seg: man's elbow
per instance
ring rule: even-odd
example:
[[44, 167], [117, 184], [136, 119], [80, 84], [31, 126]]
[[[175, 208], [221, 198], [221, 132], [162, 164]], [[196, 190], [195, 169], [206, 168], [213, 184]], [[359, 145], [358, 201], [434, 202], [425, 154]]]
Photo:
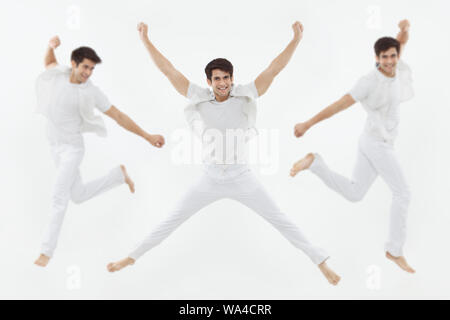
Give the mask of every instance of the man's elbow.
[[124, 113], [120, 111], [118, 111], [116, 118], [117, 119], [115, 119], [118, 124], [122, 126], [123, 125], [127, 122], [128, 116]]
[[113, 118], [114, 119], [116, 123], [121, 124], [123, 121], [123, 114], [119, 111], [118, 111], [114, 113]]
[[113, 106], [111, 106], [108, 110], [104, 112], [106, 115], [116, 122], [120, 124], [123, 118], [122, 112]]
[[341, 98], [338, 102], [339, 107], [340, 111], [341, 111], [348, 108], [353, 105], [356, 101], [354, 99], [350, 94], [347, 94]]

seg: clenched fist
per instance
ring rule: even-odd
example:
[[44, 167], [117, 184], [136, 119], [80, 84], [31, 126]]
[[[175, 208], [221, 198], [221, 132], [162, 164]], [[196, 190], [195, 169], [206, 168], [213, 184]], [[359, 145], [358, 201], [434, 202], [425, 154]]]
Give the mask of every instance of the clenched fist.
[[398, 25], [401, 31], [405, 32], [409, 31], [410, 26], [410, 22], [406, 19], [401, 21], [400, 21]]
[[52, 37], [49, 41], [49, 44], [48, 44], [50, 48], [55, 49], [60, 46], [61, 42], [60, 43], [60, 38], [57, 36]]
[[138, 24], [137, 29], [139, 32], [139, 33], [141, 40], [145, 40], [148, 39], [148, 25], [142, 22]]
[[308, 123], [304, 122], [305, 123], [299, 123], [295, 126], [294, 131], [294, 135], [298, 138], [303, 136], [310, 127]]
[[149, 137], [147, 139], [148, 142], [154, 146], [158, 148], [162, 148], [165, 143], [164, 137], [160, 135], [149, 135]]
[[296, 21], [292, 26], [292, 28], [294, 32], [294, 38], [298, 40], [301, 40], [303, 36], [303, 32], [304, 28], [302, 24], [298, 21]]

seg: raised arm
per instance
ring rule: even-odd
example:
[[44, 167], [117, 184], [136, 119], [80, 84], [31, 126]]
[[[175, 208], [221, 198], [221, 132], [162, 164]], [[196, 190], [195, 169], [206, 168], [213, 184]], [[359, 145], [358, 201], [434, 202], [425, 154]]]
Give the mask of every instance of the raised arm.
[[144, 23], [139, 23], [138, 28], [141, 40], [147, 49], [153, 61], [161, 72], [167, 77], [177, 91], [183, 96], [187, 96], [188, 89], [189, 85], [189, 81], [182, 73], [175, 69], [171, 62], [160, 53], [148, 38], [148, 26]]
[[164, 138], [160, 135], [152, 135], [148, 133], [138, 126], [129, 116], [122, 112], [114, 106], [112, 106], [104, 113], [117, 122], [120, 126], [129, 131], [145, 139], [151, 144], [156, 147], [160, 148], [165, 144]]
[[399, 25], [400, 30], [398, 34], [397, 35], [397, 39], [400, 43], [401, 47], [400, 46], [400, 51], [399, 55], [401, 55], [403, 53], [405, 46], [409, 39], [409, 33], [410, 23], [407, 19], [400, 21], [398, 27]]
[[294, 131], [295, 136], [298, 138], [304, 135], [311, 127], [320, 122], [331, 117], [355, 104], [356, 102], [350, 94], [347, 94], [339, 100], [324, 109], [312, 118], [305, 122], [299, 123], [295, 126]]
[[267, 91], [275, 77], [283, 70], [290, 60], [297, 47], [301, 40], [303, 36], [303, 25], [297, 21], [292, 26], [294, 33], [294, 37], [282, 53], [279, 54], [272, 62], [267, 69], [266, 69], [256, 78], [255, 83], [259, 96], [261, 96]]
[[46, 52], [44, 61], [44, 65], [46, 69], [50, 69], [58, 65], [58, 63], [56, 59], [54, 51], [60, 44], [60, 40], [58, 36], [54, 36], [54, 37], [50, 39]]

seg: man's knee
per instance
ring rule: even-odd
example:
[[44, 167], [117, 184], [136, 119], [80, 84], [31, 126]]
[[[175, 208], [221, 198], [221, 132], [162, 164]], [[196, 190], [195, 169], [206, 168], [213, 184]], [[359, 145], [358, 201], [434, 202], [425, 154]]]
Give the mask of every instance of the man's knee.
[[81, 204], [83, 201], [80, 195], [78, 194], [72, 194], [71, 197], [72, 202], [76, 204]]
[[354, 203], [362, 201], [367, 193], [369, 189], [369, 185], [365, 185], [361, 183], [353, 181], [352, 180], [351, 187], [348, 192], [342, 193], [347, 200]]
[[73, 203], [78, 204], [82, 203], [84, 200], [83, 193], [84, 195], [84, 189], [79, 187], [80, 186], [73, 186], [70, 193], [70, 198]]
[[367, 192], [367, 190], [358, 189], [360, 190], [356, 190], [352, 193], [346, 197], [349, 201], [355, 203], [359, 202], [363, 200]]

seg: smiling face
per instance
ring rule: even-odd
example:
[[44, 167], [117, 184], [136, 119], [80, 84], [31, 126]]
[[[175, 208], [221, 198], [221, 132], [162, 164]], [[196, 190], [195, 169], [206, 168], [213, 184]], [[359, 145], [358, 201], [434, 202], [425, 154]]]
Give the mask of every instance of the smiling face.
[[219, 69], [213, 69], [211, 79], [207, 79], [208, 84], [212, 89], [215, 95], [217, 101], [221, 102], [227, 100], [230, 93], [233, 82], [233, 78], [228, 71], [226, 72]]
[[71, 60], [72, 68], [71, 81], [79, 84], [84, 83], [89, 79], [92, 74], [94, 69], [95, 69], [96, 63], [91, 60], [84, 58], [82, 62], [77, 65], [75, 61]]
[[376, 60], [379, 65], [378, 67], [381, 72], [388, 76], [394, 76], [395, 74], [395, 70], [398, 63], [399, 57], [397, 50], [395, 47], [391, 47], [386, 51], [381, 52], [377, 57], [376, 55]]

